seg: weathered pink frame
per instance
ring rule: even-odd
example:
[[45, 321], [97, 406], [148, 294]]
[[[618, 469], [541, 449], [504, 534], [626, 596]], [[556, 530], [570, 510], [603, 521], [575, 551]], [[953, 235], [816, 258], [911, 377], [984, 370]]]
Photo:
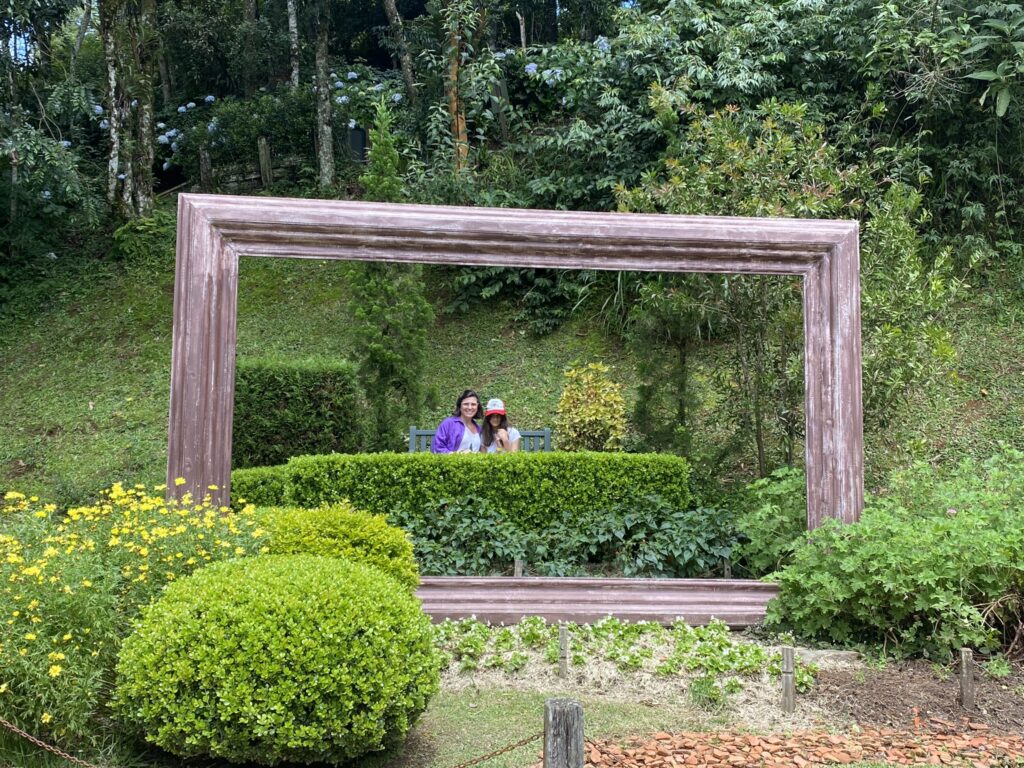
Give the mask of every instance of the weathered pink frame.
[[858, 223], [851, 221], [735, 218], [448, 207], [252, 197], [186, 194], [179, 196], [167, 482], [172, 495], [212, 496], [219, 503], [228, 503], [230, 484], [239, 256], [253, 256], [581, 269], [800, 275], [803, 279], [805, 348], [806, 454], [809, 529], [817, 527], [827, 516], [850, 522], [857, 520], [863, 505], [863, 454]]

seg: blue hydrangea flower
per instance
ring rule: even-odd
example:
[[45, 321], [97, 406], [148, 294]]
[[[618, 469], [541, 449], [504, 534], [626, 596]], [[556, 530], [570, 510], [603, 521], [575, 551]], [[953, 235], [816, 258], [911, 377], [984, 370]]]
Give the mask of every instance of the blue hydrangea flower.
[[533, 75], [537, 73], [538, 67], [537, 63], [530, 63], [526, 64], [525, 68], [525, 72], [529, 75]]
[[343, 95], [337, 96], [335, 100], [338, 104], [342, 105], [347, 104], [350, 100], [348, 96]]
[[348, 80], [356, 80], [359, 76], [357, 72], [353, 71], [349, 71], [346, 76]]
[[109, 128], [109, 121], [105, 119], [100, 121], [99, 126], [100, 130], [105, 130]]
[[208, 123], [207, 128], [208, 133], [213, 133], [217, 130], [217, 126], [216, 121], [211, 121], [213, 122]]
[[133, 99], [130, 103], [130, 107], [133, 109], [137, 107], [138, 105], [138, 101], [137, 99]]
[[123, 173], [119, 173], [118, 175], [117, 173], [117, 179], [120, 180], [124, 180], [126, 177], [127, 176]]
[[208, 95], [204, 97], [204, 102], [209, 104], [214, 102], [216, 100], [214, 95]]
[[41, 194], [42, 198], [48, 200], [51, 198], [52, 194], [49, 190], [43, 190]]
[[157, 129], [162, 130], [164, 130], [166, 127], [165, 123], [159, 121], [156, 125]]
[[157, 143], [167, 145], [170, 141], [167, 135], [162, 134], [157, 137]]
[[192, 109], [196, 107], [196, 103], [191, 101], [186, 104], [187, 109]]
[[62, 147], [66, 149], [71, 147], [71, 142], [68, 140], [61, 140], [60, 143]]
[[179, 129], [175, 128], [173, 128], [168, 131], [166, 135], [171, 138], [175, 137], [176, 136], [180, 133]]
[[162, 168], [165, 172], [166, 171], [170, 169], [170, 161], [166, 161], [162, 164]]
[[607, 38], [603, 36], [600, 36], [595, 39], [594, 44], [597, 49], [603, 53], [606, 53], [610, 51], [610, 43]]
[[348, 122], [348, 128], [351, 129], [355, 129], [357, 125], [356, 120], [351, 118]]
[[494, 58], [498, 60], [504, 60], [506, 57], [506, 53], [503, 51], [499, 51], [494, 53]]
[[340, 80], [336, 80], [334, 83], [334, 88], [336, 89], [340, 89], [344, 87], [344, 83]]
[[399, 93], [396, 93], [391, 96], [391, 101], [396, 104], [397, 104], [402, 101], [403, 96]]
[[177, 152], [179, 148], [179, 146], [176, 141], [171, 143], [171, 148], [172, 152]]
[[384, 86], [382, 83], [377, 83], [371, 88], [375, 92], [379, 92], [383, 90]]
[[104, 112], [104, 108], [98, 104], [93, 104], [93, 111], [95, 115], [102, 115]]
[[180, 113], [185, 113], [187, 110], [186, 106], [182, 105], [177, 108], [177, 112]]

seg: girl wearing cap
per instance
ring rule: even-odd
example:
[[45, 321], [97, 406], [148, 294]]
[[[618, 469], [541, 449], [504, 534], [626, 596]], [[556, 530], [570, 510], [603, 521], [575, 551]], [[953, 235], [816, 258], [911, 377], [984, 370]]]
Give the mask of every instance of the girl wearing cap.
[[443, 420], [438, 427], [431, 444], [431, 453], [475, 453], [482, 450], [481, 441], [481, 429], [475, 420], [480, 414], [481, 407], [478, 395], [473, 390], [465, 390], [457, 399], [453, 415]]
[[481, 452], [494, 453], [515, 452], [519, 450], [521, 438], [520, 432], [514, 427], [510, 426], [507, 418], [505, 404], [501, 399], [493, 398], [487, 402], [483, 427], [483, 434]]

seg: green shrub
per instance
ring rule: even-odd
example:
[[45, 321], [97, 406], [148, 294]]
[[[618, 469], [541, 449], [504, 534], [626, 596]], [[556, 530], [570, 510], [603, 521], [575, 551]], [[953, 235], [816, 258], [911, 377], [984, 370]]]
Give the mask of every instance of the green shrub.
[[303, 361], [286, 361], [273, 359], [241, 360], [237, 364], [233, 440], [233, 464], [239, 468], [280, 464], [294, 455], [337, 452], [348, 453], [359, 451], [364, 439], [365, 423], [361, 392], [354, 367], [350, 363], [315, 359]]
[[419, 583], [417, 565], [413, 555], [413, 547], [407, 532], [388, 524], [386, 518], [360, 511], [344, 501], [327, 507], [308, 509], [289, 507], [260, 510], [261, 521], [268, 532], [269, 554], [310, 554], [331, 557], [340, 557], [374, 567], [391, 576], [411, 590], [415, 590]]
[[1021, 492], [1024, 487], [1024, 453], [1006, 448], [985, 463], [966, 462], [951, 472], [940, 472], [923, 464], [891, 478], [889, 496], [872, 500], [859, 523], [846, 526], [831, 522], [809, 535], [807, 544], [797, 549], [791, 565], [779, 573], [780, 596], [769, 605], [768, 623], [789, 628], [806, 637], [838, 642], [882, 644], [888, 652], [902, 656], [920, 654], [944, 658], [961, 645], [987, 648], [1016, 641], [1024, 618], [1024, 529], [1021, 525]]
[[626, 408], [621, 386], [610, 379], [608, 365], [592, 363], [582, 368], [567, 370], [564, 374], [566, 381], [558, 406], [556, 429], [559, 449], [569, 451], [612, 451], [621, 450], [626, 430]]
[[128, 489], [117, 483], [94, 504], [62, 510], [11, 490], [0, 501], [0, 615], [6, 619], [0, 622], [0, 716], [67, 749], [85, 749], [88, 761], [108, 763], [111, 755], [104, 753], [118, 733], [109, 727], [109, 691], [120, 643], [140, 609], [162, 593], [165, 586], [214, 561], [257, 553], [265, 541], [251, 507], [233, 515], [209, 504], [188, 505], [167, 502], [161, 494], [149, 494], [142, 485]]
[[788, 564], [807, 531], [806, 487], [805, 474], [800, 470], [784, 467], [748, 485], [743, 495], [742, 510], [736, 521], [737, 528], [742, 532], [744, 539], [738, 550], [737, 559], [738, 567], [752, 577], [760, 577], [771, 573]]
[[426, 573], [433, 575], [485, 576], [505, 572], [516, 558], [528, 559], [534, 564], [529, 535], [524, 531], [506, 520], [490, 501], [471, 495], [463, 498], [445, 499], [420, 505], [400, 507], [389, 516], [394, 523], [409, 532], [413, 540], [417, 559]]
[[287, 479], [285, 464], [275, 466], [246, 468], [233, 471], [231, 475], [231, 488], [232, 506], [238, 509], [245, 504], [259, 506], [273, 506], [283, 504]]
[[636, 495], [658, 494], [671, 504], [684, 509], [690, 500], [689, 464], [679, 456], [649, 454], [555, 453], [519, 453], [497, 456], [472, 455], [394, 454], [302, 456], [287, 463], [286, 503], [308, 508], [347, 499], [358, 508], [385, 515], [401, 507], [416, 509], [448, 499], [477, 496], [492, 503], [509, 521], [527, 530], [541, 530], [556, 521], [571, 525], [593, 510], [605, 508]]
[[120, 258], [130, 264], [141, 266], [151, 265], [155, 269], [163, 269], [173, 264], [177, 224], [174, 209], [161, 207], [154, 209], [152, 215], [131, 220], [113, 232], [113, 242], [112, 255]]
[[136, 631], [124, 641], [119, 658], [115, 707], [124, 721], [144, 733], [147, 740], [181, 757], [208, 756], [273, 765], [285, 762], [322, 762], [337, 764], [380, 749], [407, 732], [439, 687], [438, 660], [429, 619], [405, 588], [373, 568], [344, 560], [306, 555], [273, 555], [215, 564], [169, 587], [162, 598], [146, 609]]

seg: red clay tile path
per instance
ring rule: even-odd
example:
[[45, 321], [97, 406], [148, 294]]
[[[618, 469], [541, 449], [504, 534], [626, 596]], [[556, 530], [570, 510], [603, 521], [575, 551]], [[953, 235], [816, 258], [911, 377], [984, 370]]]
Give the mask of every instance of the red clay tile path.
[[709, 732], [657, 733], [646, 739], [627, 741], [623, 747], [609, 739], [587, 740], [585, 765], [594, 768], [677, 768], [681, 766], [704, 766], [708, 768], [738, 768], [742, 766], [784, 766], [796, 768], [818, 765], [840, 765], [863, 762], [876, 762], [897, 765], [963, 765], [979, 768], [1013, 765], [1024, 758], [1024, 739], [1019, 735], [993, 733], [985, 724], [966, 722], [959, 727], [946, 721], [934, 720], [920, 724], [914, 731], [868, 728], [852, 733], [839, 735], [817, 730], [804, 730], [782, 735], [756, 735], [734, 731]]

